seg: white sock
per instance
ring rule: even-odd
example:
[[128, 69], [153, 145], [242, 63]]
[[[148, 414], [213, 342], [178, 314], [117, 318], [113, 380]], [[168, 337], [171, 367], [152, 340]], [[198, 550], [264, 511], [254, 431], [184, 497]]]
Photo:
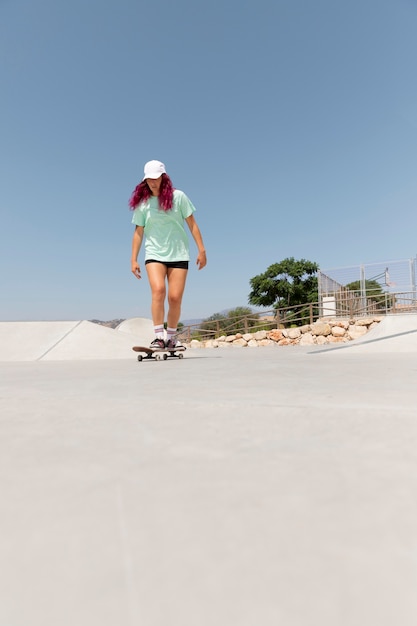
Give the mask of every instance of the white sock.
[[177, 328], [169, 328], [168, 326], [167, 331], [167, 338], [168, 342], [169, 340], [174, 338], [177, 332]]
[[160, 339], [164, 339], [164, 325], [156, 325], [155, 327], [154, 325], [154, 330], [156, 338]]

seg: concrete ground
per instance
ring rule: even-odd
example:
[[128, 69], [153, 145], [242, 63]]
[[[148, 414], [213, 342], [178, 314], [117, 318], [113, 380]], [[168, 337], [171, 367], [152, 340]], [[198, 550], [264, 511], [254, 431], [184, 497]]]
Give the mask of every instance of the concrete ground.
[[79, 359], [2, 360], [0, 371], [0, 626], [316, 626], [414, 626], [417, 620], [417, 318], [408, 316], [406, 325], [387, 326], [385, 332], [343, 349], [287, 347], [203, 349], [187, 350], [184, 360], [138, 362], [131, 350], [125, 358]]

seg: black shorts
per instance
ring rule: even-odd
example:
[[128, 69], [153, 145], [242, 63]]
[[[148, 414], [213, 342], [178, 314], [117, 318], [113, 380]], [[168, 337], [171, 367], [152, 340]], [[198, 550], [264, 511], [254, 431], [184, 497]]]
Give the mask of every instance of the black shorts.
[[176, 268], [188, 270], [189, 265], [189, 261], [181, 261], [167, 262], [151, 259], [149, 259], [145, 261], [145, 265], [149, 263], [160, 263], [167, 267], [168, 268]]

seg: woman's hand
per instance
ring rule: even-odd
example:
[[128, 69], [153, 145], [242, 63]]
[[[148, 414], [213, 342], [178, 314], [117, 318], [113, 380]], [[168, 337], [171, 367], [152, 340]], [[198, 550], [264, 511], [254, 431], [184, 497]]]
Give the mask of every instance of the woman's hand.
[[203, 249], [203, 251], [199, 252], [196, 263], [198, 267], [199, 270], [203, 269], [206, 266], [207, 262], [206, 253]]
[[132, 241], [131, 264], [131, 270], [137, 279], [141, 279], [141, 272], [140, 267], [137, 261], [144, 233], [144, 227], [136, 226], [134, 232]]
[[186, 220], [187, 223], [199, 251], [196, 263], [199, 270], [203, 269], [206, 266], [207, 262], [206, 254], [203, 241], [200, 230], [195, 220], [194, 215], [190, 215]]
[[131, 264], [131, 269], [132, 273], [137, 277], [135, 278], [141, 279], [141, 272], [139, 264], [138, 265], [137, 261], [132, 261]]

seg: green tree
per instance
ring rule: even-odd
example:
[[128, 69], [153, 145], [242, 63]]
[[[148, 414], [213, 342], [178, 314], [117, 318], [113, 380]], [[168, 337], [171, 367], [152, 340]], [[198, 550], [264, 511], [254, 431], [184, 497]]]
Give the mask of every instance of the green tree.
[[250, 279], [251, 291], [248, 298], [249, 304], [266, 307], [271, 306], [276, 308], [296, 306], [311, 302], [318, 302], [318, 282], [317, 278], [318, 264], [304, 259], [296, 260], [291, 256], [278, 263], [272, 264], [265, 272]]
[[[385, 293], [380, 283], [375, 280], [371, 279], [369, 280], [365, 280], [365, 295], [368, 301], [371, 301], [375, 303], [377, 308], [385, 308], [386, 302]], [[345, 285], [346, 288], [359, 294], [361, 293], [361, 280], [357, 280]]]
[[[375, 280], [365, 280], [365, 292], [367, 297], [377, 296], [382, 294], [383, 290], [380, 284]], [[356, 280], [344, 286], [349, 290], [354, 291], [361, 292], [361, 280]]]
[[[237, 307], [231, 310], [227, 314], [227, 330], [228, 334], [234, 334], [238, 332], [249, 331], [249, 329], [256, 325], [258, 322], [259, 315], [252, 312], [252, 310], [248, 307]], [[243, 324], [246, 317], [246, 326]]]
[[218, 332], [225, 316], [219, 313], [216, 313], [203, 320], [201, 326], [202, 330], [206, 331], [210, 331], [214, 333]]
[[248, 307], [237, 307], [228, 311], [227, 314], [216, 313], [204, 320], [201, 326], [203, 330], [219, 333], [225, 332], [228, 334], [234, 334], [245, 330], [244, 319], [246, 316], [246, 328], [250, 328], [256, 326], [258, 323], [259, 315], [255, 313]]

